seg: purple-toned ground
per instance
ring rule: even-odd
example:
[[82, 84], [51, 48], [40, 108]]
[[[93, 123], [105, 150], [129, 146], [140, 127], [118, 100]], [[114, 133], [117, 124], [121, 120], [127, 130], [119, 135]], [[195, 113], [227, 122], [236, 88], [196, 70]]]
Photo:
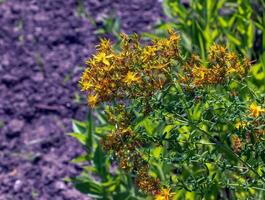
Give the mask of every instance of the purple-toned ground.
[[0, 0], [0, 200], [30, 200], [34, 199], [43, 200], [83, 200], [88, 198], [81, 194], [63, 181], [64, 177], [77, 175], [81, 170], [78, 166], [70, 163], [70, 160], [81, 153], [84, 149], [74, 140], [65, 134], [71, 131], [71, 118], [83, 119], [88, 108], [82, 103], [78, 103], [78, 88], [77, 83], [82, 70], [83, 61], [94, 51], [94, 45], [98, 42], [98, 37], [95, 33], [96, 29], [88, 19], [78, 12], [83, 5], [86, 12], [94, 18], [99, 26], [103, 18], [113, 13], [117, 14], [121, 22], [121, 30], [127, 33], [149, 31], [158, 17], [162, 15], [160, 3], [154, 0], [34, 0]]

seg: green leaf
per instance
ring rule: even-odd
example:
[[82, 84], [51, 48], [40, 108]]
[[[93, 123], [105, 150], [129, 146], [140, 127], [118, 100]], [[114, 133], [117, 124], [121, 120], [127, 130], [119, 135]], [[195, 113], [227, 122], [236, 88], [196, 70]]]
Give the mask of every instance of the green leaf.
[[227, 32], [226, 35], [229, 41], [237, 45], [238, 46], [242, 45], [241, 44], [241, 41], [235, 37], [231, 34]]
[[200, 119], [201, 113], [201, 111], [202, 105], [199, 103], [195, 105], [193, 110], [192, 113], [192, 119], [196, 121]]
[[162, 7], [165, 15], [170, 19], [173, 18], [172, 13], [172, 7], [171, 7], [169, 2], [171, 1], [167, 0], [164, 0], [162, 3]]
[[220, 33], [219, 32], [216, 28], [214, 31], [213, 29], [211, 36], [213, 41], [216, 40], [216, 39]]
[[205, 59], [206, 57], [205, 52], [205, 48], [204, 44], [203, 37], [199, 32], [198, 35], [199, 41], [201, 53], [202, 58]]
[[209, 49], [211, 44], [212, 44], [212, 31], [211, 31], [209, 26], [207, 25], [203, 31], [204, 32], [202, 32], [206, 42], [205, 48], [208, 49]]
[[[128, 192], [121, 192], [123, 193], [113, 194], [113, 199], [121, 200], [125, 199], [123, 200], [132, 200], [131, 196], [130, 198], [130, 193]], [[138, 200], [137, 198], [133, 198], [133, 199]]]
[[111, 193], [118, 189], [118, 187], [119, 187], [121, 183], [120, 181], [120, 177], [116, 177], [113, 179], [111, 179], [106, 182], [101, 183], [101, 186], [104, 187], [105, 190], [109, 193]]
[[142, 123], [146, 131], [149, 135], [153, 135], [154, 131], [156, 127], [156, 125], [154, 125], [154, 124], [149, 118], [145, 118], [143, 122]]
[[234, 15], [229, 19], [228, 23], [228, 27], [233, 27], [233, 25], [236, 19], [236, 15]]
[[254, 22], [255, 26], [259, 29], [263, 31], [265, 30], [265, 29], [262, 24], [258, 23], [259, 22]]
[[100, 110], [96, 110], [95, 113], [96, 118], [99, 120], [100, 124], [104, 124], [108, 123], [106, 115], [103, 114]]
[[78, 140], [81, 144], [86, 145], [87, 137], [87, 136], [82, 133], [78, 133], [72, 132], [74, 133], [69, 133], [68, 135]]
[[72, 126], [73, 132], [78, 133], [85, 133], [86, 131], [86, 127], [87, 129], [86, 124], [87, 123], [79, 121], [75, 120], [72, 120]]
[[262, 82], [263, 80], [263, 84], [264, 86], [265, 76], [265, 54], [264, 52], [260, 58], [260, 63], [258, 63], [252, 66], [250, 72], [251, 70], [251, 72], [256, 80], [260, 81]]
[[252, 48], [253, 47], [254, 39], [254, 34], [255, 36], [254, 31], [254, 27], [253, 22], [250, 21], [249, 23], [250, 23], [248, 27], [247, 34], [248, 39], [247, 42], [248, 48]]
[[171, 6], [174, 13], [174, 14], [176, 13], [180, 19], [185, 20], [186, 20], [188, 16], [188, 12], [187, 10], [180, 1], [176, 1], [173, 3], [169, 5]]
[[161, 38], [155, 34], [149, 33], [142, 33], [142, 37], [155, 40]]
[[93, 180], [88, 177], [80, 177], [72, 179], [71, 180], [75, 187], [77, 189], [81, 192], [85, 194], [97, 195], [98, 197], [102, 197], [103, 191], [103, 189], [101, 185], [97, 182]]
[[218, 0], [217, 3], [217, 11], [223, 7], [227, 0]]
[[98, 145], [95, 151], [93, 161], [96, 168], [99, 174], [102, 178], [106, 180], [107, 172], [107, 168], [106, 170], [107, 165], [106, 160], [106, 153], [102, 151], [101, 147], [99, 146], [101, 145]]
[[221, 26], [224, 28], [228, 27], [228, 22], [223, 19], [225, 18], [221, 17], [218, 17], [218, 20]]
[[109, 124], [104, 124], [106, 125], [100, 125], [96, 127], [95, 128], [95, 134], [96, 132], [95, 138], [98, 137], [98, 138], [102, 138], [102, 136], [104, 136], [109, 133], [113, 131], [115, 127], [113, 125]]
[[188, 35], [186, 33], [182, 32], [181, 34], [184, 47], [190, 52], [192, 51], [192, 42]]
[[87, 161], [88, 159], [88, 155], [86, 154], [82, 154], [84, 155], [81, 155], [71, 160], [72, 163], [82, 163]]
[[211, 17], [212, 17], [214, 5], [215, 4], [214, 1], [205, 1], [207, 5], [207, 11], [206, 9], [207, 15], [207, 21], [210, 22]]

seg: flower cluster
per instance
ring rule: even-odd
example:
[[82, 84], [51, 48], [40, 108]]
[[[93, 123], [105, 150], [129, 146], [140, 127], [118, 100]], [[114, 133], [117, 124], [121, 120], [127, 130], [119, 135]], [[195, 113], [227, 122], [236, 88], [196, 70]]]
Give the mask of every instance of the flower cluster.
[[[253, 141], [255, 142], [259, 141], [260, 137], [264, 136], [265, 134], [264, 123], [265, 125], [265, 108], [263, 108], [255, 103], [253, 103], [249, 106], [248, 111], [248, 113], [247, 113], [249, 121], [239, 121], [235, 124], [235, 128], [239, 130], [243, 129], [247, 130], [246, 137], [246, 142], [251, 142], [251, 138], [250, 131], [248, 130], [253, 130], [254, 135], [252, 135]], [[238, 153], [239, 153], [242, 148], [242, 141], [243, 139], [236, 135], [232, 135], [231, 139], [232, 143], [232, 147], [235, 152]]]
[[144, 159], [142, 155], [137, 150], [142, 147], [142, 142], [136, 138], [136, 134], [129, 128], [118, 128], [114, 133], [110, 134], [104, 139], [101, 142], [101, 143], [105, 150], [114, 152], [114, 154], [119, 161], [119, 166], [120, 168], [131, 172], [135, 174], [135, 182], [139, 189], [146, 193], [153, 195], [160, 193], [160, 182], [158, 179], [154, 178], [149, 175], [149, 168], [148, 164]]
[[165, 83], [169, 80], [170, 63], [171, 59], [177, 59], [179, 56], [179, 37], [174, 31], [169, 31], [169, 38], [157, 40], [152, 40], [149, 45], [141, 46], [140, 39], [136, 34], [131, 37], [124, 34], [121, 35], [121, 49], [118, 53], [114, 50], [109, 40], [103, 39], [97, 47], [97, 54], [92, 58], [87, 60], [86, 63], [87, 67], [82, 76], [80, 83], [82, 90], [88, 92], [88, 104], [93, 107], [99, 103], [116, 99], [130, 99], [140, 97], [147, 97], [153, 94], [157, 90], [162, 88]]
[[[244, 77], [247, 73], [250, 67], [250, 61], [246, 59], [242, 60], [234, 53], [230, 52], [224, 47], [218, 45], [214, 45], [209, 49], [207, 61], [203, 60], [198, 56], [194, 55], [187, 61], [183, 60], [179, 47], [179, 37], [174, 31], [169, 31], [169, 38], [152, 40], [147, 45], [142, 45], [138, 35], [128, 36], [123, 33], [119, 52], [115, 50], [109, 40], [103, 39], [97, 47], [97, 53], [90, 59], [86, 62], [87, 67], [84, 72], [80, 81], [81, 88], [88, 93], [88, 104], [93, 107], [102, 102], [114, 101], [123, 102], [134, 99], [148, 101], [153, 96], [156, 91], [161, 90], [167, 85], [174, 87], [174, 81], [179, 80], [183, 87], [196, 89], [208, 85], [224, 84], [232, 78], [237, 77]], [[142, 149], [149, 145], [148, 140], [143, 140], [140, 134], [136, 132], [134, 121], [134, 115], [127, 110], [124, 105], [119, 104], [115, 106], [106, 108], [106, 112], [108, 120], [115, 128], [113, 132], [108, 134], [101, 142], [104, 149], [111, 152], [115, 156], [119, 162], [119, 167], [132, 173], [136, 184], [140, 190], [155, 197], [158, 200], [171, 198], [172, 194], [169, 189], [165, 189], [157, 178], [150, 175], [150, 168]], [[253, 104], [249, 110], [250, 116], [254, 118], [255, 124], [265, 123], [260, 121], [259, 116], [265, 113], [264, 109]], [[242, 148], [242, 138], [235, 134], [231, 137], [232, 147], [237, 154]], [[248, 122], [239, 122], [235, 125], [239, 128], [248, 126]], [[136, 110], [145, 115], [147, 110], [152, 109], [147, 106], [143, 106], [143, 110]], [[176, 76], [175, 71], [179, 71]]]
[[184, 75], [180, 75], [181, 82], [191, 87], [200, 87], [205, 85], [222, 84], [227, 80], [233, 75], [237, 75], [241, 77], [245, 76], [249, 69], [251, 64], [249, 60], [246, 57], [242, 62], [234, 52], [228, 52], [226, 48], [222, 46], [217, 45], [213, 45], [209, 50], [208, 55], [208, 63], [206, 64], [201, 60], [199, 56], [193, 55], [187, 62], [184, 67], [183, 72], [184, 70]]
[[[110, 110], [108, 113], [112, 123], [117, 123], [117, 129], [112, 134], [108, 134], [107, 137], [100, 141], [105, 150], [114, 152], [114, 154], [119, 161], [119, 166], [120, 168], [131, 172], [135, 174], [135, 182], [139, 189], [146, 193], [153, 195], [160, 194], [161, 192], [161, 188], [159, 180], [150, 176], [149, 173], [149, 168], [148, 163], [144, 159], [140, 152], [137, 150], [142, 147], [143, 143], [140, 139], [137, 138], [137, 134], [129, 127], [128, 122], [130, 118], [127, 112], [125, 111], [123, 106], [118, 106], [117, 109]], [[112, 118], [116, 116], [118, 118]], [[122, 118], [118, 117], [122, 115]]]

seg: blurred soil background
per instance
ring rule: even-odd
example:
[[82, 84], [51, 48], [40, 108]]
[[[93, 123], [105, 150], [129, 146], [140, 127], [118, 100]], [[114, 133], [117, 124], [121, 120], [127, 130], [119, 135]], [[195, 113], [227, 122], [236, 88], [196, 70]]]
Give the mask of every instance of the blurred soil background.
[[65, 177], [74, 176], [80, 172], [80, 167], [71, 163], [70, 160], [83, 152], [82, 146], [66, 134], [71, 131], [71, 119], [84, 119], [88, 109], [79, 94], [78, 82], [85, 60], [95, 51], [94, 47], [106, 29], [114, 29], [107, 32], [118, 29], [127, 33], [150, 31], [157, 20], [163, 16], [160, 2], [155, 0], [44, 0], [0, 0], [0, 200], [30, 200], [34, 199], [43, 200], [81, 200], [88, 199], [63, 181]]

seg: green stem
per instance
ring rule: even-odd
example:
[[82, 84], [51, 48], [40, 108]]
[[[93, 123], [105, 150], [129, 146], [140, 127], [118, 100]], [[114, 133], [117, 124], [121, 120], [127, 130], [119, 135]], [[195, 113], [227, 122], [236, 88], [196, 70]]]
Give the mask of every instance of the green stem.
[[88, 121], [87, 126], [87, 134], [88, 138], [87, 136], [86, 146], [89, 151], [89, 153], [93, 153], [91, 152], [93, 149], [93, 135], [94, 131], [93, 120], [92, 110], [90, 109], [88, 113], [87, 120]]

